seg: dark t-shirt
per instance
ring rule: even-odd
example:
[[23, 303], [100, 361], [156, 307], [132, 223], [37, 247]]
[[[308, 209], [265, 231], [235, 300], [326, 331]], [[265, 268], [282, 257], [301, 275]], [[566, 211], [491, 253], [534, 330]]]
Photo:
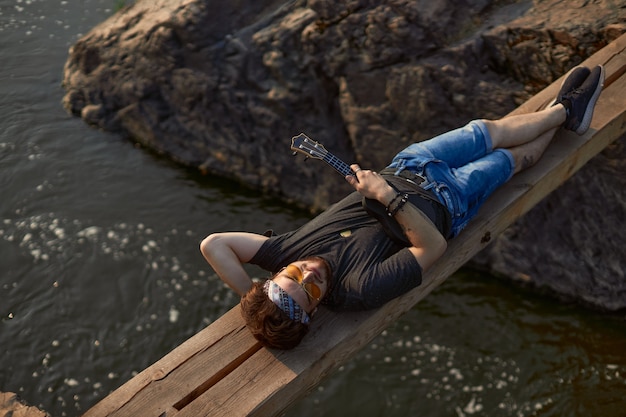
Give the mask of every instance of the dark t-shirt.
[[390, 239], [378, 221], [367, 214], [362, 205], [362, 197], [359, 193], [354, 192], [328, 209], [324, 212], [295, 231], [272, 237], [265, 242], [250, 262], [275, 273], [291, 262], [318, 255], [327, 261], [332, 271], [332, 280], [330, 293], [325, 296], [323, 303], [335, 309], [360, 310], [378, 307], [416, 287], [421, 283], [421, 267], [409, 250]]

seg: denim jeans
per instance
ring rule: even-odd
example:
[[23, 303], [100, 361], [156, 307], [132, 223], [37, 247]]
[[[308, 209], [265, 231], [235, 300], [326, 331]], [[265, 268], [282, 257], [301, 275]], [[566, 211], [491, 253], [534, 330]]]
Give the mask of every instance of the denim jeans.
[[465, 126], [440, 135], [428, 140], [410, 145], [395, 156], [388, 167], [399, 171], [408, 169], [428, 179], [423, 188], [431, 190], [450, 212], [452, 219], [452, 228], [451, 237], [456, 236], [468, 223], [492, 192], [511, 178], [514, 172], [514, 161], [510, 152], [504, 149], [493, 150], [492, 140], [486, 127], [482, 121], [476, 119]]

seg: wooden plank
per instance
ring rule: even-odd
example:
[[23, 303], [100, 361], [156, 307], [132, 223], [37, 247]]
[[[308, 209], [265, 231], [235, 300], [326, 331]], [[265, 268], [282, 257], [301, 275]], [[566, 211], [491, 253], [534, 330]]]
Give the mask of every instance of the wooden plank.
[[[510, 225], [556, 188], [611, 142], [626, 133], [626, 55], [626, 34], [586, 61], [585, 65], [592, 66], [602, 63], [606, 65], [607, 79], [590, 129], [583, 137], [561, 130], [545, 155], [535, 167], [517, 176], [495, 193], [464, 232], [450, 242], [447, 252], [425, 275], [421, 286], [376, 310], [364, 312], [334, 313], [322, 308], [312, 323], [310, 333], [296, 349], [289, 351], [261, 349], [243, 325], [238, 306], [177, 348], [89, 410], [85, 415], [89, 417], [114, 415], [119, 416], [226, 416], [241, 415], [264, 416], [277, 415], [318, 384], [321, 379], [348, 359], [400, 316], [410, 309]], [[551, 85], [518, 108], [512, 114], [534, 111], [543, 107], [556, 95], [562, 79]]]
[[86, 412], [84, 417], [107, 416], [129, 416], [133, 415], [160, 416], [163, 412], [170, 410], [167, 415], [173, 415], [171, 411], [175, 405], [182, 407], [194, 398], [194, 392], [198, 389], [205, 390], [249, 357], [261, 347], [245, 327], [238, 309], [232, 309], [228, 313], [186, 341], [160, 360], [130, 380]]
[[[146, 415], [147, 411], [156, 416], [162, 415], [165, 411], [175, 409], [182, 408], [195, 399], [200, 393], [204, 392], [250, 358], [262, 346], [252, 338], [250, 333], [245, 327], [237, 326], [237, 329], [224, 339], [228, 343], [218, 343], [207, 347], [189, 358], [174, 369], [164, 378], [152, 382], [134, 396], [132, 400], [113, 412], [110, 416], [131, 416]], [[207, 363], [211, 365], [210, 372], [199, 372]]]

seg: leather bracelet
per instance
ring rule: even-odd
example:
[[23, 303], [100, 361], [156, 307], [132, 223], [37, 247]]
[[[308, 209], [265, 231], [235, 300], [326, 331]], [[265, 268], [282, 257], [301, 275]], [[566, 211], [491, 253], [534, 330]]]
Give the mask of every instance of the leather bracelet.
[[[392, 217], [405, 205], [409, 198], [409, 195], [405, 193], [405, 194], [402, 195], [398, 194], [392, 201], [387, 208], [387, 213], [389, 217]], [[393, 210], [389, 210], [389, 209], [392, 204], [401, 195], [401, 199]]]
[[390, 212], [391, 210], [391, 206], [395, 203], [397, 199], [401, 197], [401, 194], [398, 192], [385, 208], [386, 211], [389, 216], [391, 216]]

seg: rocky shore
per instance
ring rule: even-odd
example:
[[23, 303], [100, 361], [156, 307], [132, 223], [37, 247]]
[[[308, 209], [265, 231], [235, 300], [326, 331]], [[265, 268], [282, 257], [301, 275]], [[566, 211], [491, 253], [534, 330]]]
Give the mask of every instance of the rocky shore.
[[[341, 177], [321, 162], [292, 157], [289, 147], [291, 137], [303, 131], [345, 161], [380, 170], [394, 153], [409, 143], [422, 140], [477, 118], [499, 118], [626, 31], [626, 3], [611, 0], [535, 1], [442, 0], [428, 1], [241, 0], [234, 2], [209, 2], [197, 0], [140, 0], [93, 29], [71, 48], [64, 75], [65, 108], [96, 127], [116, 132], [174, 160], [207, 173], [234, 179], [315, 211], [323, 209], [350, 190]], [[518, 277], [595, 307], [611, 310], [626, 309], [624, 214], [625, 210], [624, 137], [601, 153], [572, 179], [524, 217], [475, 259], [475, 264], [510, 277]]]
[[33, 406], [28, 405], [21, 400], [17, 394], [9, 392], [0, 392], [0, 416], [9, 417], [49, 417], [49, 414]]

